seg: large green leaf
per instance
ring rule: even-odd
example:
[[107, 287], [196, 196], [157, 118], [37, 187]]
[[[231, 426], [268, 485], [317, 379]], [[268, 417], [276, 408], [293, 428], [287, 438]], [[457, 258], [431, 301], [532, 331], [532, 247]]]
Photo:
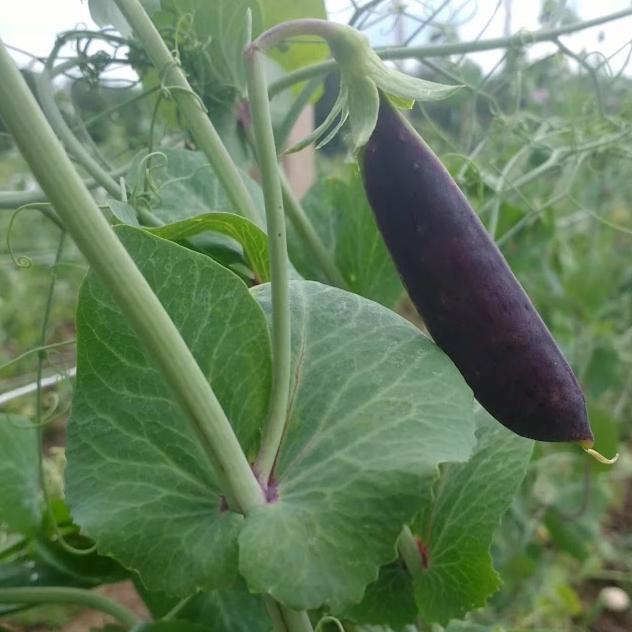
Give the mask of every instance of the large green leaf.
[[[292, 608], [309, 609], [329, 603], [335, 610], [361, 600], [366, 585], [376, 579], [380, 566], [396, 558], [396, 539], [403, 525], [416, 513], [423, 493], [422, 481], [442, 462], [466, 459], [474, 443], [471, 393], [456, 369], [441, 351], [408, 322], [378, 304], [349, 293], [312, 282], [291, 282], [293, 376], [291, 413], [286, 437], [273, 474], [276, 499], [249, 514], [240, 535], [240, 568], [252, 591], [269, 593]], [[268, 315], [270, 310], [269, 286], [259, 286], [252, 291]]]
[[228, 236], [234, 239], [242, 246], [248, 262], [259, 283], [270, 281], [268, 246], [267, 235], [257, 226], [244, 217], [230, 213], [217, 212], [202, 215], [163, 226], [158, 228], [152, 229], [151, 233], [176, 242], [209, 231], [220, 233]]
[[501, 581], [493, 566], [489, 550], [494, 532], [512, 500], [526, 473], [534, 442], [516, 435], [499, 424], [484, 411], [477, 413], [478, 428], [477, 433], [478, 440], [475, 452], [467, 463], [448, 465], [441, 476], [430, 504], [423, 507], [417, 531], [427, 550], [426, 570], [414, 573], [415, 596], [423, 620], [445, 624], [452, 618], [460, 618], [469, 611], [482, 606], [490, 596], [500, 587]]
[[362, 602], [347, 609], [344, 613], [344, 618], [360, 623], [386, 625], [394, 629], [398, 630], [408, 624], [413, 624], [417, 616], [417, 611], [412, 588], [412, 578], [401, 562], [398, 562], [382, 567], [377, 581], [368, 586], [364, 595]]
[[[236, 568], [236, 536], [243, 518], [223, 509], [215, 474], [187, 418], [170, 396], [169, 389], [106, 291], [94, 275], [90, 273], [80, 292], [78, 312], [78, 373], [68, 438], [67, 497], [76, 522], [98, 543], [99, 551], [138, 571], [148, 588], [181, 595], [231, 584]], [[206, 257], [132, 227], [118, 227], [117, 232], [180, 331], [212, 385], [243, 446], [250, 456], [258, 444], [259, 426], [266, 412], [270, 378], [269, 338], [264, 316], [244, 285], [235, 275]]]
[[32, 536], [40, 528], [42, 516], [42, 503], [38, 460], [39, 444], [37, 430], [27, 418], [11, 414], [0, 414], [0, 525], [4, 524], [11, 530]]
[[[360, 177], [356, 168], [348, 168], [341, 176], [322, 180], [312, 187], [303, 201], [304, 207], [321, 239], [332, 255], [350, 290], [365, 297], [379, 302], [388, 307], [393, 307], [404, 291], [396, 271], [375, 222], [374, 216], [366, 198]], [[305, 277], [316, 280], [324, 280], [314, 261], [309, 258], [308, 251], [291, 226], [288, 235], [291, 258], [299, 272]]]
[[181, 618], [209, 625], [214, 632], [269, 632], [272, 628], [272, 624], [263, 604], [261, 597], [250, 594], [242, 580], [238, 580], [234, 585], [228, 588], [201, 594], [195, 597], [180, 614]]
[[[233, 207], [222, 186], [205, 156], [201, 152], [176, 149], [163, 148], [151, 161], [150, 177], [156, 190], [152, 197], [152, 212], [161, 220], [167, 223], [211, 212], [230, 212], [240, 214], [240, 210]], [[130, 169], [130, 182], [137, 193], [142, 187], [142, 183], [147, 176], [145, 170], [141, 167], [139, 158]], [[259, 204], [259, 208], [263, 209], [262, 196], [260, 188], [247, 174], [243, 174], [244, 180], [254, 199]], [[261, 225], [263, 225], [263, 210], [261, 214]]]
[[[178, 613], [178, 618], [210, 626], [213, 632], [269, 632], [273, 626], [260, 596], [251, 594], [247, 589], [242, 579], [238, 579], [235, 583], [220, 590], [199, 593], [189, 600], [186, 604]], [[174, 607], [178, 604], [179, 599], [160, 592], [150, 592], [137, 580], [136, 587], [155, 620], [163, 617]]]
[[[249, 280], [254, 273], [255, 280], [269, 280], [269, 273], [263, 261], [264, 250], [267, 255], [267, 238], [264, 232], [244, 217], [231, 213], [217, 212], [194, 217], [163, 225], [153, 230], [145, 228], [166, 239], [179, 242], [188, 247], [209, 256], [241, 277]], [[108, 198], [107, 204], [110, 212], [109, 221], [114, 224], [122, 223], [132, 226], [140, 226], [137, 210], [128, 203]], [[252, 275], [248, 267], [249, 262], [245, 254], [246, 249], [250, 256]], [[195, 237], [199, 232], [207, 232], [201, 237]]]

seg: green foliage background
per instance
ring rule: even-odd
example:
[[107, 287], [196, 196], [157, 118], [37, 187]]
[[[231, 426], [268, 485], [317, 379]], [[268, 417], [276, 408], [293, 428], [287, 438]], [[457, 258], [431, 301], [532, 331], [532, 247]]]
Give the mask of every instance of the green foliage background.
[[[415, 105], [410, 118], [465, 191], [554, 334], [586, 390], [598, 450], [623, 453], [616, 469], [587, 463], [574, 447], [537, 445], [532, 457], [499, 430], [493, 440], [479, 427], [479, 442], [515, 449], [527, 477], [512, 502], [511, 498], [522, 477], [497, 470], [490, 449], [465, 464], [451, 465], [442, 474], [440, 487], [428, 481], [415, 532], [424, 540], [428, 514], [451, 542], [459, 539], [450, 527], [481, 529], [479, 541], [470, 543], [476, 555], [475, 585], [469, 587], [446, 571], [458, 556], [432, 568], [432, 572], [410, 580], [396, 564], [384, 565], [359, 605], [334, 604], [334, 613], [351, 621], [350, 630], [378, 630], [365, 621], [404, 630], [417, 606], [428, 619], [445, 624], [448, 632], [505, 629], [585, 629], [603, 625], [595, 595], [608, 582], [632, 591], [632, 542], [629, 535], [632, 469], [632, 177], [632, 79], [600, 63], [571, 64], [564, 49], [535, 61], [519, 50], [511, 50], [495, 73], [488, 77], [469, 57], [432, 60], [419, 71], [424, 78], [467, 86], [447, 102]], [[102, 61], [92, 60], [73, 81], [58, 85], [57, 102], [71, 126], [85, 120], [97, 151], [110, 166], [130, 165], [125, 174], [134, 191], [125, 213], [148, 209], [174, 226], [161, 230], [167, 240], [195, 234], [191, 216], [233, 210], [186, 133], [171, 102], [155, 90], [160, 84], [141, 51], [133, 47], [125, 59], [143, 76], [140, 86], [106, 86], [99, 75]], [[155, 5], [155, 20], [173, 49], [178, 42], [182, 62], [236, 161], [247, 170], [253, 161], [236, 113], [243, 95], [243, 75], [238, 61], [240, 24], [227, 40], [228, 25], [248, 5], [253, 11], [254, 33], [280, 20], [303, 15], [323, 17], [320, 2], [260, 3], [253, 0], [232, 3], [231, 11], [219, 15], [211, 2], [171, 0]], [[345, 150], [344, 134], [317, 158], [318, 181], [302, 202], [318, 233], [352, 291], [416, 320], [377, 232], [356, 171]], [[59, 230], [35, 210], [24, 210], [13, 220], [11, 210], [0, 210], [0, 232], [10, 242], [0, 244], [0, 365], [38, 345]], [[261, 231], [238, 219], [198, 248], [246, 280], [267, 278]], [[195, 598], [182, 615], [213, 623], [213, 629], [258, 629], [262, 606], [240, 584]], [[63, 252], [45, 337], [48, 344], [73, 339], [78, 289], [87, 267], [70, 243]], [[26, 564], [35, 558], [41, 577], [93, 586], [94, 577], [69, 562], [53, 544], [21, 547], [1, 565], [0, 584], [23, 580]], [[446, 509], [452, 496], [470, 480], [492, 493], [500, 505], [489, 526], [468, 525], [468, 507], [455, 517]], [[0, 557], [21, 542], [16, 531], [51, 536], [51, 525], [28, 502], [0, 528]], [[8, 137], [1, 135], [0, 178], [1, 189], [28, 189], [33, 181]], [[72, 387], [63, 382], [54, 401], [45, 401], [47, 444], [61, 443]], [[270, 77], [323, 58], [325, 47], [295, 45], [276, 54]], [[38, 355], [31, 354], [1, 369], [0, 394], [34, 378]], [[290, 225], [290, 255], [297, 276], [324, 281]], [[73, 347], [49, 350], [42, 359], [45, 374], [74, 364]], [[54, 493], [55, 464], [48, 463], [57, 521], [81, 544], [60, 495]], [[0, 466], [1, 475], [39, 493], [33, 469]], [[3, 410], [33, 419], [38, 414], [33, 397], [14, 401]], [[275, 119], [281, 128], [295, 93], [284, 93], [273, 101]], [[568, 18], [554, 2], [542, 15], [550, 27]], [[279, 568], [245, 569], [262, 587]], [[451, 582], [462, 591], [460, 602], [442, 603], [441, 593]], [[147, 169], [137, 150], [149, 146], [161, 152]], [[125, 577], [129, 572], [117, 565], [102, 570], [104, 581]], [[132, 565], [125, 551], [137, 545], [113, 539], [125, 567]], [[0, 501], [11, 504], [16, 487], [0, 484]], [[350, 572], [339, 591], [354, 592], [358, 577]], [[34, 445], [21, 436], [19, 458], [33, 452]], [[111, 200], [99, 199], [120, 220], [127, 221]], [[323, 603], [313, 590], [298, 605]], [[492, 544], [493, 565], [486, 557], [489, 541], [500, 518]], [[15, 266], [15, 256], [29, 257], [30, 267]], [[145, 597], [151, 609], [161, 609], [155, 594]], [[277, 535], [263, 531], [248, 546]], [[449, 39], [451, 31], [438, 29], [433, 37]], [[479, 610], [499, 585], [498, 574], [505, 585]], [[450, 621], [474, 610], [467, 622]], [[95, 554], [94, 567], [107, 562]], [[363, 458], [377, 453], [372, 445]], [[150, 570], [157, 578], [163, 567]]]

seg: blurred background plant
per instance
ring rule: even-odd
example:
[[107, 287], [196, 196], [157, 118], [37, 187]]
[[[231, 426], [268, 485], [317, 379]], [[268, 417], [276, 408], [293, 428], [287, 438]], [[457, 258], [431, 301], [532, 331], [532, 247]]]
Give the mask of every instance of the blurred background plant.
[[[632, 15], [619, 17], [628, 38], [613, 49], [600, 25], [604, 46], [577, 49], [573, 39], [554, 35], [536, 49], [516, 21], [517, 4], [509, 0], [407, 0], [338, 1], [326, 5], [331, 19], [349, 22], [366, 32], [377, 46], [446, 46], [446, 51], [391, 62], [423, 78], [465, 86], [448, 102], [414, 105], [410, 119], [457, 179], [542, 314], [585, 388], [599, 451], [622, 456], [612, 469], [588, 461], [572, 447], [538, 444], [525, 483], [494, 538], [494, 562], [505, 584], [486, 607], [471, 614], [469, 623], [451, 624], [447, 630], [526, 629], [623, 631], [632, 629], [632, 287], [632, 40]], [[92, 168], [80, 152], [73, 155], [86, 178], [101, 178], [95, 193], [105, 212], [119, 218], [144, 208], [173, 219], [204, 211], [229, 210], [221, 193], [209, 186], [204, 160], [184, 158], [177, 150], [194, 148], [164, 85], [113, 13], [90, 1], [92, 16], [106, 31], [82, 27], [60, 35], [49, 58], [33, 57], [22, 69], [52, 121], [59, 114], [58, 131], [65, 126], [97, 165]], [[40, 198], [31, 177], [5, 129], [0, 128], [0, 262], [0, 401], [3, 412], [18, 413], [44, 423], [44, 451], [50, 487], [63, 465], [64, 426], [72, 392], [74, 310], [85, 263], [69, 240], [63, 240], [49, 207], [17, 209]], [[415, 318], [380, 240], [345, 147], [344, 132], [301, 167], [315, 183], [301, 200], [317, 232], [350, 289]], [[243, 125], [243, 71], [236, 61], [241, 44], [226, 38], [209, 2], [162, 0], [152, 17], [188, 74], [236, 162], [248, 170], [251, 156]], [[272, 102], [278, 140], [285, 141], [300, 112], [314, 112], [316, 125], [324, 119], [335, 97], [338, 78], [333, 74], [279, 92]], [[264, 2], [232, 1], [235, 11], [253, 8], [255, 30], [298, 15], [324, 17], [326, 8], [319, 0]], [[314, 42], [296, 42], [269, 67], [272, 84], [303, 65], [325, 59], [326, 47]], [[557, 30], [586, 19], [576, 2], [544, 0], [536, 13], [541, 30]], [[74, 613], [47, 608], [12, 616], [10, 630], [37, 622], [62, 630]], [[298, 231], [290, 225], [290, 252], [294, 266], [306, 278], [327, 280], [305, 248]], [[0, 524], [0, 558], [14, 562], [33, 553]], [[67, 578], [95, 585], [56, 553], [37, 561]], [[9, 394], [39, 378], [61, 379], [56, 388], [17, 398]], [[499, 27], [505, 40], [482, 58], [476, 47]], [[134, 186], [132, 199], [115, 200], [121, 174]], [[0, 565], [0, 583], [13, 581]], [[475, 28], [477, 38], [463, 40]]]

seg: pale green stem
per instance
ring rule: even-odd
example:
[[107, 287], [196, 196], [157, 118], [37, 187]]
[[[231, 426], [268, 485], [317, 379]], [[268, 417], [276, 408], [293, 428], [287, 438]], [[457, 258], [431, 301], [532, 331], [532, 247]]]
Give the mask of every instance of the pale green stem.
[[198, 593], [194, 593], [182, 599], [173, 607], [162, 618], [163, 621], [174, 620], [188, 604], [196, 597]]
[[335, 263], [331, 254], [326, 248], [313, 226], [305, 211], [293, 192], [285, 174], [281, 173], [281, 179], [284, 205], [286, 214], [311, 254], [331, 284], [340, 288], [346, 289], [347, 285]]
[[[35, 83], [41, 106], [47, 118], [65, 147], [70, 154], [85, 168], [89, 175], [113, 197], [118, 200], [121, 198], [121, 189], [116, 181], [90, 154], [76, 137], [64, 119], [55, 101], [51, 77], [50, 62], [56, 57], [51, 57], [40, 74], [36, 76]], [[70, 67], [76, 65], [75, 59], [60, 65]]]
[[186, 121], [197, 145], [209, 161], [235, 209], [257, 224], [261, 224], [260, 214], [238, 170], [207, 115], [199, 98], [193, 91], [183, 71], [178, 65], [149, 17], [138, 0], [115, 0], [117, 5], [131, 26], [136, 36], [176, 102]]
[[108, 289], [170, 386], [176, 399], [188, 416], [201, 438], [203, 446], [216, 468], [220, 479], [226, 481], [227, 493], [234, 497], [240, 510], [246, 513], [265, 502], [263, 494], [224, 412], [206, 378], [164, 308], [107, 222], [67, 156], [3, 44], [0, 42], [0, 114], [43, 190], [61, 218], [65, 226], [97, 275]]
[[[388, 47], [376, 49], [376, 53], [384, 60], [396, 60], [412, 58], [419, 59], [431, 57], [443, 57], [455, 54], [461, 54], [519, 46], [523, 46], [545, 41], [553, 41], [560, 36], [593, 27], [632, 15], [632, 7], [590, 20], [566, 25], [553, 29], [549, 29], [533, 32], [521, 31], [511, 36], [484, 40], [412, 47]], [[336, 64], [334, 60], [330, 60], [306, 67], [290, 73], [270, 84], [269, 89], [271, 97], [293, 85], [330, 72], [336, 69]]]
[[252, 122], [264, 196], [269, 244], [271, 276], [272, 316], [272, 346], [273, 374], [268, 417], [264, 427], [261, 448], [256, 460], [255, 469], [263, 485], [267, 483], [279, 450], [287, 422], [291, 364], [291, 324], [290, 320], [288, 262], [282, 191], [280, 181], [280, 175], [268, 101], [263, 55], [256, 47], [250, 46], [245, 53], [247, 80]]
[[[288, 262], [284, 211], [279, 168], [270, 113], [263, 56], [257, 48], [251, 45], [245, 52], [246, 71], [251, 114], [265, 204], [270, 256], [272, 307], [272, 345], [273, 373], [268, 416], [264, 427], [261, 448], [256, 460], [254, 468], [262, 484], [267, 485], [279, 451], [287, 423], [291, 364], [291, 321], [290, 317]], [[272, 620], [278, 632], [312, 632], [312, 625], [306, 612], [292, 610], [280, 604], [275, 604], [270, 596], [264, 596], [265, 601]]]
[[1, 371], [16, 363], [32, 354], [50, 350], [76, 343], [76, 338], [63, 341], [34, 347], [22, 353], [1, 365], [0, 366], [0, 371]]
[[84, 589], [65, 587], [21, 587], [19, 588], [0, 588], [0, 603], [9, 604], [71, 604], [85, 607], [103, 612], [113, 617], [125, 626], [132, 627], [139, 623], [140, 619], [135, 613], [110, 599], [96, 592]]
[[[330, 282], [336, 286], [345, 288], [346, 284], [340, 273], [293, 193], [290, 186], [285, 177], [281, 173], [282, 194], [288, 216]], [[317, 35], [327, 40], [336, 34], [340, 29], [348, 29], [348, 27], [323, 20], [315, 19], [304, 19], [285, 22], [274, 26], [260, 35], [253, 43], [251, 50], [266, 51], [284, 39], [291, 36], [308, 34]]]
[[[0, 191], [0, 210], [5, 209], [16, 209], [31, 204], [46, 202], [47, 200], [45, 193], [39, 189], [27, 191]], [[126, 173], [129, 169], [129, 165], [124, 166], [116, 169], [109, 174], [112, 178], [117, 178]], [[95, 189], [101, 184], [90, 177], [84, 181], [84, 185], [89, 189]]]

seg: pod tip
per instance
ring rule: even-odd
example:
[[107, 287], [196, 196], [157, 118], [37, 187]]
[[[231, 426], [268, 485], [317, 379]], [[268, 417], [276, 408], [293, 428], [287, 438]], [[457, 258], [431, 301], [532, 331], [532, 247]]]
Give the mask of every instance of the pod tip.
[[613, 464], [617, 461], [619, 457], [618, 452], [613, 458], [608, 458], [592, 448], [593, 442], [592, 440], [585, 440], [583, 441], [579, 441], [578, 443], [582, 448], [585, 452], [594, 458], [600, 463], [609, 465]]

